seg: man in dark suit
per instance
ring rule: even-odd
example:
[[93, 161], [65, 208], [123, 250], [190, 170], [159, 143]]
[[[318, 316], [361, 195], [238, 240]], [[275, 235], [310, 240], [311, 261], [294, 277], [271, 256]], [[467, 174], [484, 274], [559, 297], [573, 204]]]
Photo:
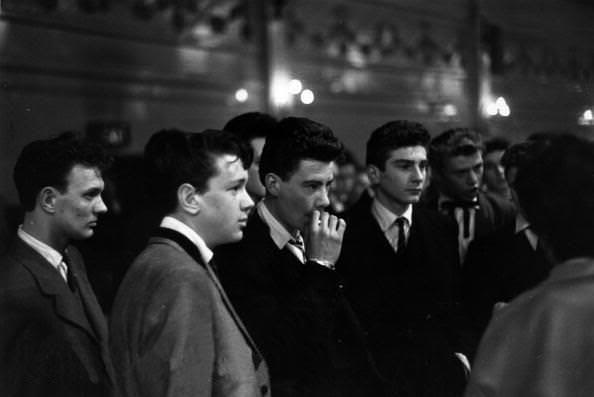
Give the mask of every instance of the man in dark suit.
[[432, 139], [429, 149], [429, 158], [431, 169], [431, 185], [424, 199], [425, 205], [433, 210], [437, 210], [454, 218], [458, 224], [458, 240], [461, 263], [464, 263], [469, 244], [473, 239], [493, 232], [514, 219], [515, 211], [512, 204], [507, 200], [485, 193], [480, 190], [483, 172], [482, 141], [479, 135], [474, 131], [464, 128], [455, 128], [444, 132]]
[[144, 397], [227, 396], [256, 397], [270, 395], [267, 367], [254, 343], [235, 312], [217, 277], [211, 249], [218, 245], [241, 239], [249, 210], [254, 205], [246, 191], [247, 171], [251, 161], [251, 151], [228, 132], [209, 130], [199, 133], [188, 133], [175, 130], [165, 130], [154, 134], [146, 145], [145, 153], [149, 192], [164, 214], [160, 226], [128, 271], [120, 287], [114, 303], [110, 326], [111, 334], [110, 344], [117, 373], [118, 392], [124, 397]]
[[329, 205], [328, 190], [333, 178], [333, 162], [341, 152], [342, 147], [328, 127], [304, 118], [289, 117], [280, 121], [273, 133], [268, 136], [261, 158], [260, 175], [266, 190], [266, 195], [250, 216], [244, 238], [240, 243], [221, 247], [215, 256], [220, 264], [222, 280], [239, 312], [270, 365], [274, 396], [355, 396], [378, 395], [379, 381], [376, 377], [357, 322], [343, 296], [338, 278], [333, 269], [340, 252], [345, 225], [344, 221], [323, 211]]
[[104, 186], [102, 172], [108, 164], [108, 159], [100, 148], [76, 139], [73, 134], [63, 134], [55, 138], [29, 143], [21, 153], [14, 168], [14, 178], [21, 204], [25, 211], [24, 221], [6, 255], [0, 259], [0, 316], [2, 323], [0, 330], [0, 389], [3, 396], [110, 396], [113, 389], [113, 371], [107, 344], [107, 328], [104, 317], [89, 283], [81, 256], [71, 244], [73, 240], [85, 239], [92, 236], [100, 214], [108, 211], [101, 197]]
[[345, 233], [343, 249], [336, 269], [344, 276], [347, 294], [367, 334], [373, 355], [383, 376], [392, 382], [392, 388], [398, 396], [459, 396], [463, 391], [468, 363], [464, 354], [466, 322], [461, 314], [458, 297], [459, 269], [455, 224], [444, 215], [415, 206], [420, 198], [428, 167], [426, 148], [430, 139], [429, 133], [421, 124], [407, 121], [394, 121], [381, 126], [372, 133], [367, 143], [367, 163], [369, 178], [375, 193], [373, 200], [360, 202], [345, 215], [348, 227]]
[[529, 141], [510, 146], [505, 152], [501, 160], [505, 170], [505, 176], [510, 189], [512, 198], [518, 211], [514, 220], [495, 232], [476, 239], [470, 245], [464, 271], [463, 293], [465, 305], [468, 309], [477, 333], [482, 335], [497, 302], [509, 302], [521, 293], [534, 287], [548, 276], [552, 264], [547, 258], [538, 237], [524, 215], [521, 209], [514, 186], [518, 171], [548, 145], [546, 141]]

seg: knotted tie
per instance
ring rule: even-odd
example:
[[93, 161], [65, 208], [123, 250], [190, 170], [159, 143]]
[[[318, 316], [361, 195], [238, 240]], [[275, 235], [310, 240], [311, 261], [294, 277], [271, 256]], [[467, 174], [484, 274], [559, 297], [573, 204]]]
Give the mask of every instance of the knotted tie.
[[405, 229], [406, 219], [407, 218], [401, 217], [400, 217], [396, 219], [395, 224], [398, 229], [397, 246], [397, 251], [398, 253], [402, 253], [406, 245]]
[[66, 281], [69, 287], [72, 292], [76, 292], [78, 288], [78, 283], [76, 275], [73, 270], [69, 259], [66, 253], [65, 255], [64, 253], [62, 262], [58, 266], [59, 271], [62, 276]]
[[300, 234], [295, 237], [289, 240], [289, 244], [298, 251], [300, 258], [301, 262], [305, 262], [305, 248], [303, 239], [301, 235]]
[[477, 210], [479, 207], [478, 203], [474, 202], [464, 201], [446, 201], [441, 204], [442, 210], [446, 212], [450, 216], [456, 219], [455, 210], [456, 208], [460, 208], [462, 210], [463, 230], [463, 237], [466, 239], [470, 237], [470, 213], [471, 209]]

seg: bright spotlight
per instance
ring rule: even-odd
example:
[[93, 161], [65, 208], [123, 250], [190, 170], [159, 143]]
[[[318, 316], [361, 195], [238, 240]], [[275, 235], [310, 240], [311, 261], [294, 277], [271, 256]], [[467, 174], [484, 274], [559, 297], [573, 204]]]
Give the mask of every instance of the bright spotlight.
[[303, 88], [302, 82], [298, 79], [293, 79], [289, 81], [288, 86], [289, 93], [295, 95], [300, 94]]
[[235, 99], [239, 102], [241, 103], [246, 102], [249, 96], [247, 90], [243, 88], [239, 88], [235, 93]]
[[313, 91], [309, 90], [310, 89], [306, 89], [302, 91], [300, 97], [302, 103], [308, 105], [314, 102], [315, 97]]

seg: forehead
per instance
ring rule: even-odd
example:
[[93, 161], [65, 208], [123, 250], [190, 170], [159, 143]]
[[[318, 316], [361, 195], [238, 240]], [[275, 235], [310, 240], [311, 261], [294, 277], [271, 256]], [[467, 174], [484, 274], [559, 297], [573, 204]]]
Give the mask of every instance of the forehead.
[[477, 152], [471, 155], [463, 155], [455, 156], [447, 158], [445, 162], [446, 170], [452, 171], [456, 171], [461, 170], [470, 169], [482, 164], [483, 161], [481, 152]]
[[388, 152], [386, 161], [391, 162], [401, 160], [412, 160], [410, 161], [426, 160], [427, 157], [426, 148], [419, 145], [413, 146], [401, 147], [397, 149], [392, 150]]
[[222, 182], [245, 178], [247, 173], [240, 158], [236, 155], [228, 154], [224, 154], [215, 156], [214, 163], [216, 171], [214, 175], [210, 178], [209, 182]]
[[299, 161], [299, 163], [295, 172], [291, 176], [288, 180], [296, 180], [300, 181], [311, 180], [332, 180], [335, 167], [335, 162], [325, 162], [316, 160], [304, 159]]
[[102, 177], [101, 172], [98, 168], [94, 167], [90, 167], [78, 164], [75, 164], [71, 169], [67, 175], [66, 180], [69, 187], [78, 187], [87, 188], [96, 186], [101, 187], [103, 186], [103, 181]]

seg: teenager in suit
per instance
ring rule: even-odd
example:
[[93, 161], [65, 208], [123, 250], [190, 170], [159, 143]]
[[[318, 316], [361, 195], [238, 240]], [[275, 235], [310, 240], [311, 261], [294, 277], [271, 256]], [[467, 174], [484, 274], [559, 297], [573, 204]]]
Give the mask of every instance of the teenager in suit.
[[0, 316], [2, 323], [0, 330], [0, 389], [5, 396], [110, 396], [113, 389], [113, 371], [108, 348], [106, 322], [88, 280], [82, 258], [70, 242], [92, 237], [99, 215], [108, 211], [101, 197], [104, 186], [102, 172], [108, 164], [108, 160], [101, 148], [80, 141], [72, 134], [67, 133], [51, 139], [32, 142], [22, 150], [14, 169], [14, 178], [20, 201], [25, 211], [24, 219], [8, 252], [0, 260]]
[[473, 239], [490, 233], [500, 228], [508, 222], [512, 221], [515, 215], [515, 211], [511, 202], [480, 190], [483, 175], [482, 140], [476, 132], [465, 128], [455, 128], [446, 131], [432, 139], [429, 149], [429, 158], [431, 169], [431, 184], [424, 199], [425, 205], [429, 208], [439, 211], [452, 217], [458, 224], [458, 240], [461, 263], [464, 263], [469, 244]]
[[373, 200], [360, 202], [345, 215], [348, 227], [337, 269], [345, 279], [347, 294], [367, 334], [373, 355], [383, 376], [392, 381], [392, 388], [397, 395], [410, 396], [456, 396], [462, 393], [468, 368], [464, 352], [466, 322], [460, 313], [458, 294], [459, 282], [459, 270], [455, 224], [442, 214], [417, 207], [428, 168], [426, 148], [430, 138], [429, 133], [421, 124], [407, 121], [392, 121], [375, 130], [368, 139], [366, 159], [369, 177], [375, 194]]
[[230, 396], [253, 397], [270, 395], [267, 367], [254, 343], [235, 312], [218, 279], [212, 259], [212, 249], [220, 244], [241, 239], [249, 210], [254, 205], [246, 191], [247, 171], [251, 161], [251, 151], [229, 133], [211, 130], [200, 133], [187, 133], [175, 130], [164, 130], [153, 135], [145, 147], [145, 154], [149, 192], [164, 214], [159, 228], [128, 270], [115, 299], [111, 320], [111, 348], [117, 373], [118, 392], [124, 397], [177, 396]]
[[547, 277], [552, 266], [544, 251], [537, 235], [523, 214], [514, 187], [517, 173], [522, 166], [526, 164], [547, 146], [547, 141], [529, 141], [510, 146], [505, 152], [501, 160], [514, 204], [518, 210], [515, 219], [500, 229], [488, 235], [478, 238], [471, 243], [463, 273], [464, 273], [463, 292], [465, 305], [468, 309], [477, 332], [480, 336], [486, 327], [496, 304], [510, 301], [523, 292], [534, 287]]
[[270, 365], [275, 396], [356, 396], [377, 395], [379, 382], [370, 361], [361, 332], [350, 308], [342, 295], [341, 286], [333, 268], [340, 252], [345, 225], [344, 221], [323, 210], [329, 205], [328, 190], [333, 179], [333, 162], [341, 152], [342, 146], [328, 127], [304, 118], [289, 117], [280, 121], [273, 133], [269, 135], [263, 150], [260, 167], [261, 180], [266, 188], [266, 195], [250, 216], [243, 241], [223, 247], [215, 255], [220, 265], [222, 280], [239, 312]]
[[594, 221], [594, 143], [566, 134], [553, 139], [547, 147], [525, 166], [519, 169], [514, 186], [522, 209], [546, 250], [556, 264], [547, 279], [535, 288], [523, 293], [507, 305], [496, 311], [479, 346], [466, 396], [520, 397], [529, 396], [539, 397], [552, 396], [559, 397], [590, 396], [594, 394], [594, 379], [590, 370], [594, 361], [594, 340], [591, 335], [594, 324], [594, 247], [593, 241]]

